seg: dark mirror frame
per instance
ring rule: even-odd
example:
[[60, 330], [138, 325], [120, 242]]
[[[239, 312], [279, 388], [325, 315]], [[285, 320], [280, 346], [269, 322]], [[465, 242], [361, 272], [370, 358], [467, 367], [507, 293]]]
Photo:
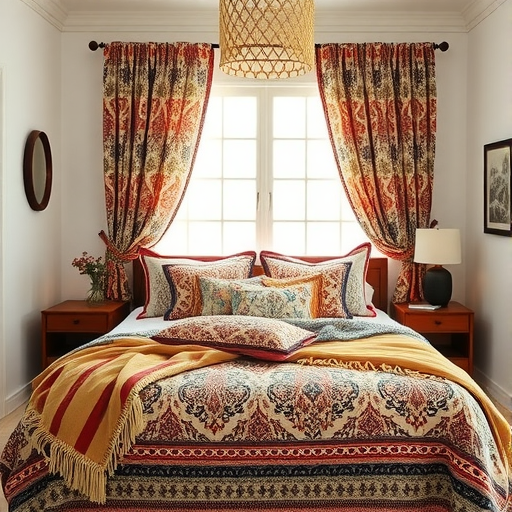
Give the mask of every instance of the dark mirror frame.
[[[28, 136], [25, 147], [23, 165], [23, 173], [25, 193], [30, 206], [33, 210], [40, 211], [44, 210], [48, 205], [51, 193], [53, 172], [51, 148], [47, 135], [43, 131], [33, 130]], [[40, 200], [36, 195], [34, 173], [38, 171], [34, 167], [34, 150], [38, 139], [41, 143], [43, 148], [45, 161], [45, 184], [43, 196]]]

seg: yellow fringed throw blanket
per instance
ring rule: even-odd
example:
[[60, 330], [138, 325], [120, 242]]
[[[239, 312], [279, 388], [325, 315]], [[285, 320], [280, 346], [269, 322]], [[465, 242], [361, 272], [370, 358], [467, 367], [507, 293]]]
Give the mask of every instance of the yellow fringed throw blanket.
[[[138, 393], [149, 383], [190, 370], [235, 359], [239, 355], [193, 345], [171, 346], [161, 344], [144, 337], [117, 338], [112, 344], [94, 346], [61, 358], [37, 377], [33, 383], [33, 393], [26, 411], [25, 421], [33, 427], [32, 444], [38, 451], [48, 456], [50, 473], [60, 473], [68, 486], [88, 496], [91, 501], [105, 503], [106, 479], [115, 469], [119, 460], [131, 447], [136, 437], [144, 429], [141, 400]], [[457, 382], [465, 387], [477, 398], [484, 408], [505, 465], [510, 473], [511, 459], [510, 449], [511, 437], [510, 427], [488, 398], [467, 374], [442, 356], [428, 344], [403, 335], [382, 335], [352, 342], [320, 342], [301, 349], [287, 360], [303, 364], [326, 365], [365, 370], [378, 370], [426, 377], [430, 374]]]
[[143, 428], [142, 404], [137, 393], [147, 385], [162, 378], [173, 376], [185, 371], [235, 359], [237, 355], [197, 346], [167, 346], [144, 337], [117, 338], [112, 344], [90, 347], [59, 359], [39, 375], [33, 382], [33, 392], [26, 411], [26, 421], [36, 428], [32, 435], [32, 444], [39, 452], [48, 455], [50, 472], [60, 474], [70, 488], [82, 492], [92, 501], [104, 503], [107, 475], [113, 473], [120, 457], [128, 451]]

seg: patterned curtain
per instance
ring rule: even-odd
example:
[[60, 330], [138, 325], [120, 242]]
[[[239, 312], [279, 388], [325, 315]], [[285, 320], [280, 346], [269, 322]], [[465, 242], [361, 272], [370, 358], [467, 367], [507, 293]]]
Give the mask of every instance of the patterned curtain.
[[106, 46], [104, 50], [103, 98], [104, 174], [108, 235], [102, 231], [100, 235], [106, 244], [107, 280], [107, 298], [115, 300], [129, 300], [130, 294], [124, 264], [136, 258], [140, 246], [150, 247], [159, 241], [174, 218], [188, 184], [199, 142], [211, 87], [214, 54], [211, 45], [183, 43], [115, 43]]
[[359, 44], [330, 44], [318, 46], [316, 51], [318, 84], [340, 177], [352, 207], [364, 231], [375, 246], [385, 255], [402, 262], [400, 273], [392, 299], [395, 303], [422, 299], [421, 281], [426, 266], [413, 264], [415, 229], [429, 227], [434, 167], [437, 99], [436, 95], [434, 47], [432, 43], [391, 44], [377, 43]]

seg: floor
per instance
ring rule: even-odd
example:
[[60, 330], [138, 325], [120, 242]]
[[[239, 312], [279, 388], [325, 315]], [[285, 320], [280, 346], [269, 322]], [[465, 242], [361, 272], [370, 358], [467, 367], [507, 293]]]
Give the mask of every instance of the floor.
[[[16, 426], [24, 410], [25, 405], [23, 405], [4, 418], [0, 420], [0, 454], [9, 436]], [[506, 409], [498, 403], [495, 403], [497, 407], [512, 426], [512, 411]], [[8, 512], [7, 504], [4, 497], [3, 492], [0, 492], [0, 512]]]

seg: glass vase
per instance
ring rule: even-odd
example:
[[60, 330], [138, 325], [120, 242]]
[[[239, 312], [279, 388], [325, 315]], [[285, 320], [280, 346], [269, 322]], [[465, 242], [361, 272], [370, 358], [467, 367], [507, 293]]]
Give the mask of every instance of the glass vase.
[[86, 300], [90, 305], [100, 304], [104, 303], [106, 298], [105, 293], [104, 281], [102, 276], [90, 276], [91, 280], [91, 287], [88, 293]]

